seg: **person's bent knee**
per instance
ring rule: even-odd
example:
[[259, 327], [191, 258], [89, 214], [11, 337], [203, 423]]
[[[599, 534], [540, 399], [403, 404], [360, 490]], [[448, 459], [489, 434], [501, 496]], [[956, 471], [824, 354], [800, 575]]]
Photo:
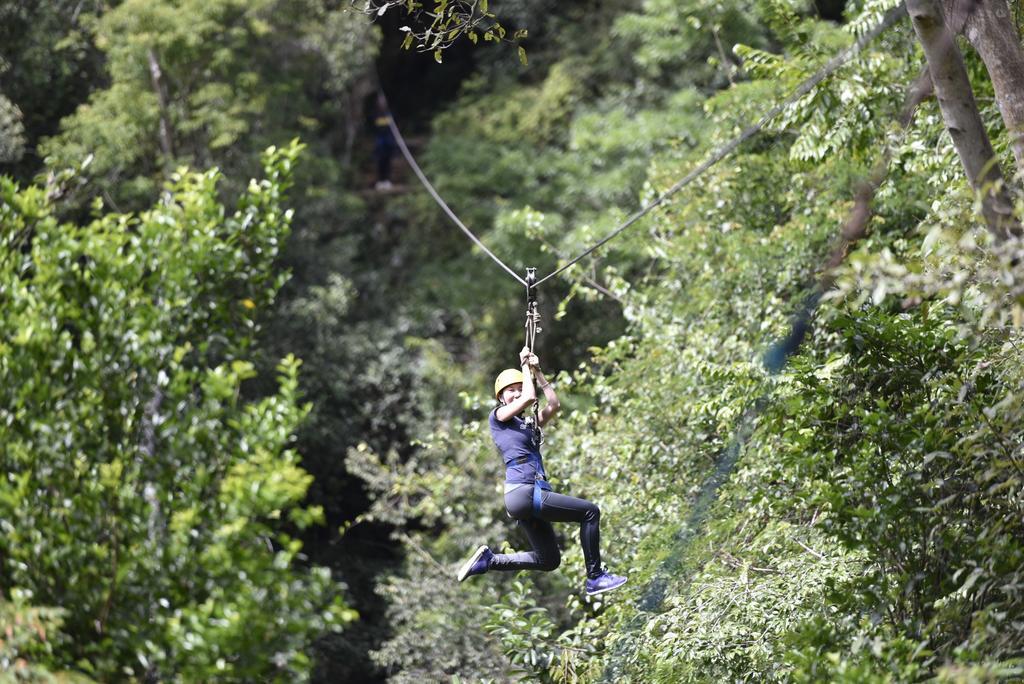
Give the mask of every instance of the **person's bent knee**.
[[586, 519], [595, 522], [600, 520], [600, 508], [595, 504], [591, 503], [586, 509], [585, 514]]
[[560, 567], [561, 561], [561, 556], [560, 552], [556, 552], [556, 553], [545, 556], [541, 558], [541, 564], [539, 568], [541, 570], [547, 572], [553, 571]]

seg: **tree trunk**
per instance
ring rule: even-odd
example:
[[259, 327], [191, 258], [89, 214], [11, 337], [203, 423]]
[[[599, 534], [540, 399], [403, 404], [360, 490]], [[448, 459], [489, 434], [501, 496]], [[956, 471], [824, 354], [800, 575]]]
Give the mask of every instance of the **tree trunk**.
[[1018, 173], [1024, 174], [1024, 53], [1007, 0], [958, 0], [965, 5], [966, 18], [963, 30], [964, 34], [983, 60], [993, 84], [997, 103], [1005, 125], [1011, 137], [1011, 147], [1016, 163]]
[[969, 181], [974, 189], [981, 194], [982, 212], [988, 228], [999, 240], [1005, 239], [1009, 234], [1020, 235], [1020, 225], [1013, 216], [1011, 202], [989, 139], [981, 119], [960, 51], [946, 25], [941, 7], [936, 0], [906, 0], [906, 6], [925, 54], [935, 91], [944, 120]]
[[168, 110], [168, 97], [161, 70], [155, 51], [149, 47], [147, 54], [152, 85], [158, 100], [161, 149], [165, 158], [165, 165], [173, 164], [174, 149]]
[[[150, 507], [147, 525], [149, 552], [153, 558], [159, 558], [161, 550], [165, 544], [167, 521], [162, 511], [156, 483], [158, 469], [156, 452], [157, 448], [156, 439], [157, 422], [164, 397], [163, 391], [159, 387], [144, 407], [141, 423], [141, 436], [139, 451], [143, 461], [141, 471], [145, 481], [142, 490], [143, 499]], [[148, 684], [166, 681], [156, 663], [149, 663], [143, 676], [143, 682]], [[157, 598], [153, 593], [152, 587], [148, 588], [144, 609], [149, 620]]]

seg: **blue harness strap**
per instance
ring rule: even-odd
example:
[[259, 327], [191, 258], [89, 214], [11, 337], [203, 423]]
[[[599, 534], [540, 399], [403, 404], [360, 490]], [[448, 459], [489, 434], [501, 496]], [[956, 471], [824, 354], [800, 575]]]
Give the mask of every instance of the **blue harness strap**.
[[551, 491], [551, 487], [546, 480], [539, 479], [535, 479], [533, 489], [532, 509], [534, 517], [539, 517], [542, 504], [542, 491]]

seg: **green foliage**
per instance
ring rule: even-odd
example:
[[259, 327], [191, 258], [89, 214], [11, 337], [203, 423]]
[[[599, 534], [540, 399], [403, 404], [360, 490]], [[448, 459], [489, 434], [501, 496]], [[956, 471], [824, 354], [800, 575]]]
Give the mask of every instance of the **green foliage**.
[[489, 608], [485, 630], [501, 641], [502, 648], [511, 666], [509, 673], [522, 676], [531, 681], [551, 682], [560, 684], [584, 681], [581, 677], [586, 663], [597, 651], [589, 637], [593, 627], [594, 609], [600, 608], [601, 602], [597, 601], [587, 606], [577, 601], [567, 601], [568, 614], [562, 617], [562, 623], [567, 617], [576, 623], [572, 629], [559, 631], [558, 614], [537, 603], [537, 595], [528, 581], [515, 580], [500, 602]]
[[[25, 144], [24, 129], [21, 111], [7, 98], [0, 94], [0, 163], [16, 162], [23, 156]], [[0, 62], [0, 70], [4, 66]]]
[[110, 85], [92, 92], [88, 102], [61, 123], [62, 132], [39, 146], [51, 171], [76, 166], [88, 155], [94, 157], [89, 173], [95, 183], [120, 206], [143, 207], [151, 200], [171, 169], [182, 163], [205, 167], [216, 163], [230, 175], [252, 172], [253, 153], [278, 140], [317, 130], [320, 107], [308, 94], [322, 85], [340, 99], [351, 96], [374, 54], [376, 36], [350, 12], [331, 10], [316, 0], [294, 3], [180, 0], [156, 3], [127, 1], [106, 12], [90, 23], [92, 38], [105, 55]]
[[[819, 511], [817, 525], [846, 546], [866, 552], [872, 562], [862, 576], [844, 586], [844, 601], [864, 614], [884, 614], [891, 641], [908, 640], [912, 648], [925, 648], [967, 663], [985, 655], [999, 659], [1012, 653], [1021, 638], [1015, 627], [1001, 622], [1014, 613], [1022, 556], [1018, 490], [1021, 476], [1011, 436], [1019, 411], [1013, 388], [1019, 386], [1020, 355], [1013, 342], [990, 337], [981, 344], [966, 344], [941, 308], [931, 307], [895, 317], [874, 309], [837, 317], [829, 326], [841, 338], [836, 357], [794, 369], [795, 390], [764, 425], [776, 435], [770, 447], [783, 471], [776, 475], [778, 506]], [[861, 638], [879, 638], [870, 631]]]
[[[549, 431], [545, 458], [557, 488], [602, 505], [602, 555], [631, 582], [602, 606], [580, 609], [581, 553], [567, 528], [561, 568], [525, 581], [494, 573], [459, 586], [457, 615], [448, 592], [434, 596], [418, 588], [416, 563], [386, 584], [397, 631], [382, 651], [390, 668], [443, 678], [442, 664], [493, 655], [494, 642], [468, 637], [431, 662], [424, 653], [400, 658], [398, 650], [428, 620], [476, 612], [474, 626], [496, 637], [511, 676], [536, 681], [994, 681], [1019, 676], [1021, 539], [1020, 480], [1020, 244], [994, 246], [979, 223], [972, 198], [933, 104], [924, 106], [906, 135], [896, 135], [894, 120], [919, 66], [906, 31], [898, 28], [788, 110], [766, 130], [571, 276], [573, 295], [590, 280], [609, 282], [629, 326], [625, 334], [573, 360], [558, 382], [567, 409]], [[461, 104], [436, 119], [430, 164], [459, 170], [439, 174], [445, 191], [469, 205], [481, 185], [503, 188], [492, 208], [478, 202], [470, 210], [499, 254], [521, 258], [524, 233], [555, 255], [573, 254], [602, 235], [630, 208], [655, 197], [875, 22], [892, 2], [851, 6], [845, 28], [814, 19], [804, 4], [766, 1], [733, 6], [649, 2], [617, 19], [615, 29], [637, 57], [637, 71], [599, 72], [609, 80], [582, 90], [598, 70], [576, 53], [511, 99], [504, 81], [471, 83]], [[475, 544], [516, 536], [502, 522], [497, 467], [478, 424], [487, 404], [471, 391], [464, 395], [471, 417], [407, 458], [359, 452], [350, 461], [378, 494], [376, 513], [407, 527], [405, 545], [451, 572]], [[888, 176], [876, 194], [868, 239], [851, 252], [790, 370], [768, 376], [758, 358], [802, 310], [849, 212], [855, 190], [886, 144], [893, 150]], [[498, 333], [480, 352], [497, 355], [512, 335], [485, 317], [483, 335]], [[536, 109], [549, 112], [554, 125], [525, 124]], [[542, 335], [541, 355], [560, 346]], [[565, 90], [563, 65], [578, 78]]]
[[65, 671], [54, 672], [38, 663], [49, 659], [53, 651], [53, 643], [63, 638], [60, 633], [63, 611], [59, 609], [34, 607], [29, 605], [30, 594], [16, 589], [11, 594], [12, 601], [0, 600], [0, 682], [8, 683], [27, 682], [38, 684], [89, 684], [94, 681], [77, 673]]
[[[409, 649], [407, 638], [389, 639], [371, 654], [377, 664], [394, 673], [396, 682], [446, 681], [456, 674], [471, 681], [489, 679], [504, 666], [501, 652], [478, 626], [480, 612], [466, 609], [465, 591], [481, 592], [475, 602], [482, 607], [496, 602], [499, 590], [483, 584], [456, 584], [451, 581], [455, 560], [468, 542], [479, 534], [480, 526], [493, 526], [497, 516], [493, 504], [497, 468], [491, 451], [483, 441], [470, 436], [482, 436], [479, 422], [451, 423], [445, 416], [427, 412], [419, 426], [434, 431], [421, 437], [414, 455], [404, 456], [393, 450], [380, 455], [366, 443], [349, 450], [345, 465], [348, 471], [362, 478], [374, 496], [369, 510], [359, 516], [353, 525], [384, 522], [398, 527], [393, 537], [408, 548], [400, 574], [380, 581], [377, 591], [388, 600], [387, 623], [399, 634], [410, 634], [432, 645], [429, 649]], [[450, 398], [466, 388], [465, 380], [450, 372], [452, 359], [435, 345], [424, 350], [422, 375], [443, 381], [437, 392]], [[445, 531], [441, 534], [425, 534], [407, 527], [422, 527]], [[427, 405], [440, 402], [424, 396]]]
[[745, 1], [715, 2], [698, 1], [681, 3], [664, 0], [647, 0], [640, 11], [626, 13], [617, 20], [613, 30], [615, 36], [628, 40], [635, 60], [645, 78], [674, 87], [697, 85], [719, 87], [734, 80], [737, 65], [735, 57], [729, 54], [736, 43], [762, 44], [768, 37], [757, 21], [761, 8], [772, 4]]
[[372, 67], [372, 62], [377, 53], [375, 35], [366, 29], [364, 18], [358, 13], [341, 9], [330, 11], [318, 7], [311, 12], [307, 41], [316, 53], [321, 55], [327, 71], [326, 84], [332, 93], [342, 96], [347, 95], [353, 87]]
[[[897, 115], [904, 102], [906, 85], [917, 75], [918, 67], [908, 60], [892, 58], [883, 50], [874, 50], [862, 56], [843, 72], [828, 79], [794, 104], [770, 128], [778, 132], [793, 131], [798, 133], [789, 150], [793, 159], [814, 162], [851, 150], [871, 150], [877, 141], [882, 141], [887, 129], [894, 128]], [[847, 30], [815, 25], [815, 40], [797, 44], [796, 53], [784, 59], [779, 55], [738, 44], [734, 51], [743, 60], [743, 69], [759, 80], [771, 81], [791, 89], [815, 72], [830, 57], [854, 40]], [[917, 49], [910, 35], [895, 33], [880, 41], [896, 54]]]
[[269, 306], [285, 277], [273, 268], [292, 213], [281, 206], [299, 144], [266, 154], [264, 180], [253, 180], [231, 213], [217, 201], [218, 172], [178, 173], [162, 201], [139, 215], [103, 214], [82, 227], [57, 221], [40, 188], [20, 189], [2, 180], [3, 269], [2, 413], [5, 479], [0, 487], [0, 523], [4, 530], [2, 577], [5, 589], [30, 591], [33, 602], [62, 607], [65, 635], [42, 659], [43, 664], [80, 669], [104, 680], [121, 676], [186, 681], [211, 679], [289, 681], [305, 678], [310, 665], [306, 652], [311, 640], [355, 616], [343, 605], [326, 569], [297, 569], [301, 544], [285, 531], [284, 520], [298, 529], [321, 520], [321, 512], [300, 506], [311, 481], [289, 443], [308, 409], [298, 402], [298, 361], [290, 356], [279, 364], [278, 391], [254, 402], [241, 399], [239, 389], [254, 369], [244, 356], [253, 339], [256, 313]]
[[[360, 107], [372, 90], [377, 34], [343, 2], [131, 1], [104, 5], [17, 3], [0, 9], [0, 37], [12, 65], [0, 80], [0, 153], [35, 171], [34, 142], [83, 101], [41, 149], [49, 157], [47, 189], [3, 183], [0, 279], [0, 407], [3, 619], [15, 624], [0, 651], [5, 676], [186, 681], [302, 681], [316, 667], [324, 681], [354, 681], [353, 664], [366, 650], [392, 681], [998, 681], [1021, 677], [1020, 338], [1024, 309], [1019, 242], [996, 246], [978, 225], [974, 202], [934, 103], [925, 103], [906, 133], [891, 125], [920, 63], [907, 26], [894, 29], [693, 185], [544, 290], [540, 355], [557, 376], [564, 412], [548, 431], [547, 462], [558, 488], [601, 504], [604, 560], [630, 584], [599, 602], [581, 598], [583, 559], [572, 528], [563, 527], [564, 564], [553, 573], [451, 580], [459, 563], [476, 544], [524, 548], [501, 507], [501, 468], [484, 426], [487, 378], [519, 348], [522, 309], [515, 288], [467, 246], [423, 194], [356, 195]], [[531, 26], [530, 62], [508, 73], [508, 50], [473, 50], [474, 75], [431, 123], [421, 161], [456, 210], [514, 268], [554, 269], [666, 189], [894, 7], [893, 0], [848, 3], [845, 26], [818, 19], [814, 4], [790, 0], [556, 3], [546, 0], [420, 5], [371, 2], [370, 11], [433, 13], [405, 30], [406, 46], [440, 51], [461, 38], [520, 40], [494, 23]], [[867, 240], [852, 249], [789, 371], [770, 377], [758, 360], [807, 302], [865, 173], [886, 144], [892, 151], [887, 178], [876, 194]], [[295, 148], [274, 152], [267, 180], [245, 186], [259, 148], [300, 134], [311, 146], [295, 180], [295, 220], [280, 204]], [[322, 564], [367, 589], [381, 565], [371, 554], [398, 548], [392, 573], [357, 600], [364, 628], [329, 635], [353, 616]], [[981, 61], [966, 56], [989, 129], [1001, 125]], [[225, 171], [175, 174], [180, 163]], [[296, 271], [282, 298], [281, 262]], [[995, 149], [1008, 160], [1006, 135], [996, 135]]]
[[55, 132], [60, 118], [69, 114], [86, 98], [101, 69], [99, 51], [92, 46], [85, 28], [103, 8], [103, 3], [80, 3], [75, 0], [25, 0], [20, 2], [7, 2], [0, 6], [0, 103], [0, 149], [0, 164], [4, 164], [4, 172], [25, 183], [37, 172], [40, 160], [35, 149], [40, 139]]
[[513, 672], [540, 674], [542, 679], [549, 666], [546, 642], [552, 639], [556, 630], [556, 626], [544, 608], [537, 605], [536, 598], [528, 592], [527, 588], [520, 580], [512, 583], [511, 591], [503, 596], [501, 602], [492, 607], [486, 627], [487, 632], [499, 638], [504, 652], [512, 666]]
[[[82, 19], [79, 37], [104, 58], [102, 78], [90, 79], [88, 100], [43, 147], [49, 157], [48, 192], [59, 199], [59, 215], [81, 217], [95, 194], [119, 211], [150, 206], [178, 164], [222, 169], [217, 194], [229, 204], [247, 193], [244, 180], [255, 173], [259, 149], [300, 135], [308, 145], [302, 165], [295, 170], [293, 234], [286, 241], [282, 235], [265, 254], [296, 274], [274, 303], [241, 296], [221, 311], [263, 323], [260, 338], [247, 341], [248, 353], [260, 375], [242, 383], [243, 397], [277, 394], [274, 369], [281, 358], [297, 352], [305, 361], [299, 374], [300, 394], [313, 405], [291, 446], [304, 455], [303, 466], [316, 479], [303, 488], [303, 503], [321, 512], [329, 526], [302, 526], [292, 520], [277, 522], [305, 541], [302, 562], [326, 566], [351, 585], [350, 597], [363, 591], [380, 562], [334, 543], [337, 525], [366, 506], [357, 483], [338, 466], [347, 448], [363, 437], [376, 445], [408, 441], [405, 435], [388, 431], [409, 418], [392, 418], [391, 409], [409, 404], [401, 341], [408, 327], [392, 326], [382, 310], [389, 294], [381, 285], [390, 281], [381, 250], [363, 242], [362, 228], [371, 223], [365, 202], [352, 191], [361, 180], [363, 99], [373, 87], [372, 68], [379, 36], [360, 15], [339, 3], [314, 0], [288, 3], [170, 2], [116, 3]], [[317, 676], [340, 679], [371, 676], [366, 651], [379, 637], [373, 622], [382, 613], [370, 599], [362, 629], [323, 638], [303, 656], [318, 659]], [[330, 289], [335, 279], [353, 284], [360, 305], [341, 313], [329, 294], [322, 303], [310, 285]], [[368, 357], [375, 359], [376, 375], [359, 382]], [[346, 655], [336, 670], [323, 663], [340, 649]], [[375, 395], [361, 397], [347, 390], [373, 390]], [[153, 81], [153, 64], [160, 68], [160, 81]], [[373, 292], [376, 302], [368, 307], [366, 292]], [[65, 164], [80, 170], [77, 174], [63, 171]], [[388, 406], [383, 418], [375, 406]], [[163, 152], [168, 140], [173, 154]]]
[[362, 11], [373, 17], [382, 17], [390, 10], [403, 11], [412, 25], [403, 25], [400, 29], [405, 35], [401, 47], [406, 50], [414, 47], [418, 51], [431, 53], [438, 63], [443, 61], [443, 52], [463, 37], [474, 44], [490, 42], [508, 42], [516, 45], [519, 59], [525, 66], [527, 62], [525, 49], [517, 43], [528, 36], [528, 29], [523, 28], [510, 32], [501, 24], [496, 14], [490, 11], [488, 0], [436, 0], [431, 10], [424, 9], [424, 4], [413, 0], [367, 0]]

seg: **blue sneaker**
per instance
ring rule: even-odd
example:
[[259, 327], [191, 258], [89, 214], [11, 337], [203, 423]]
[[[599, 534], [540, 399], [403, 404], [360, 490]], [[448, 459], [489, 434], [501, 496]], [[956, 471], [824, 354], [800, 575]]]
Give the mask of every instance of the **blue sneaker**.
[[595, 578], [587, 578], [585, 587], [587, 596], [593, 596], [619, 588], [627, 582], [627, 578], [623, 576], [619, 576], [612, 574], [606, 570], [603, 570], [601, 575]]
[[457, 577], [459, 582], [464, 581], [467, 577], [486, 573], [489, 567], [489, 564], [494, 555], [486, 545], [481, 545], [461, 567]]

